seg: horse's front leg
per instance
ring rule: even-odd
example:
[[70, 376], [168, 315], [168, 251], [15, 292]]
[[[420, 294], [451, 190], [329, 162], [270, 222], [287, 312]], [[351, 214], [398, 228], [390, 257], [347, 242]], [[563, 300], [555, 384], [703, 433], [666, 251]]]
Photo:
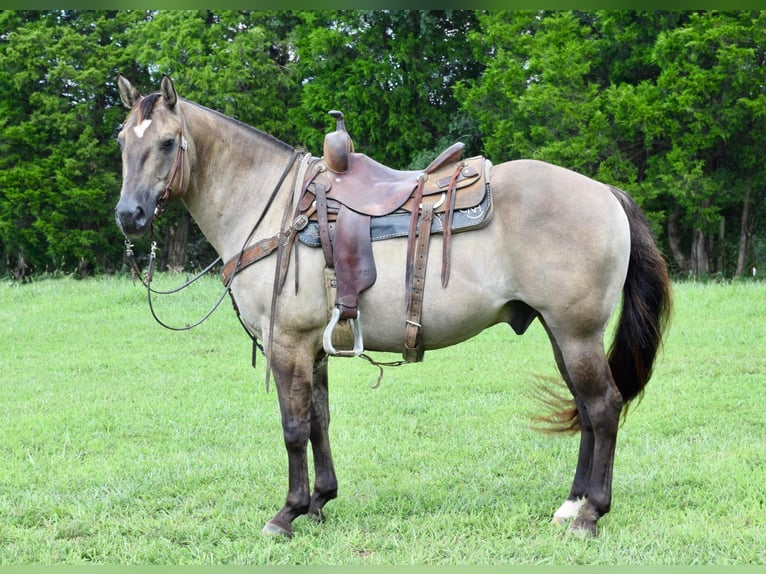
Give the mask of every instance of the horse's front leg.
[[315, 467], [315, 483], [309, 510], [309, 515], [320, 522], [324, 520], [323, 508], [326, 503], [337, 497], [337, 481], [333, 463], [328, 432], [330, 420], [328, 396], [328, 360], [326, 356], [317, 361], [314, 366], [312, 393], [310, 437]]
[[277, 389], [281, 415], [284, 441], [288, 457], [288, 492], [285, 505], [264, 527], [264, 533], [292, 537], [292, 523], [295, 518], [308, 512], [311, 499], [309, 488], [307, 457], [307, 446], [311, 430], [312, 375], [312, 359], [300, 361], [301, 353], [295, 350], [291, 353], [274, 353], [272, 357], [273, 373]]

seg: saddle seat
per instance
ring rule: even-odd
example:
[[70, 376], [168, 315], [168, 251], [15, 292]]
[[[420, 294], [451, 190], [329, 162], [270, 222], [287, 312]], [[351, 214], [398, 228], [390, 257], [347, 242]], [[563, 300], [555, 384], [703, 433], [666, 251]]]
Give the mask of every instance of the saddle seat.
[[[322, 158], [316, 168], [316, 173], [306, 176], [311, 179], [299, 205], [299, 213], [307, 213], [316, 199], [316, 186], [323, 186], [327, 198], [328, 213], [333, 220], [342, 205], [362, 214], [374, 217], [381, 217], [403, 210], [412, 213], [414, 206], [414, 193], [422, 179], [422, 203], [435, 203], [437, 212], [446, 210], [442, 194], [446, 193], [465, 144], [457, 142], [445, 150], [423, 171], [410, 170], [404, 171], [392, 169], [361, 153], [349, 153], [348, 160], [349, 169], [343, 173], [336, 173]], [[456, 209], [465, 209], [477, 205], [485, 195], [485, 188], [475, 185], [483, 169], [484, 157], [477, 156], [463, 161], [454, 183], [457, 191]], [[315, 221], [318, 215], [312, 211], [310, 218]]]

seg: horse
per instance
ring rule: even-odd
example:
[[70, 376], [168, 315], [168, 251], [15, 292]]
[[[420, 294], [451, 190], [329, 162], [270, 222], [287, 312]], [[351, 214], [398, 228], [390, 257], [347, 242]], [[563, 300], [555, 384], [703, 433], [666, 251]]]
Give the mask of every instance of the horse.
[[[494, 209], [491, 221], [482, 228], [453, 235], [450, 280], [444, 287], [437, 266], [426, 267], [422, 311], [422, 343], [426, 351], [455, 345], [496, 324], [506, 323], [520, 336], [536, 318], [546, 331], [560, 375], [570, 394], [547, 417], [553, 430], [579, 432], [579, 454], [570, 491], [551, 519], [581, 536], [598, 536], [598, 520], [610, 510], [616, 436], [629, 404], [644, 393], [671, 314], [672, 292], [666, 264], [643, 212], [627, 193], [560, 166], [536, 160], [519, 159], [490, 166], [488, 179]], [[227, 262], [241, 258], [245, 248], [267, 239], [282, 246], [295, 201], [297, 176], [305, 160], [317, 158], [247, 124], [179, 96], [171, 79], [163, 75], [158, 91], [144, 96], [121, 74], [117, 82], [122, 104], [130, 110], [117, 136], [122, 158], [122, 185], [114, 216], [126, 238], [144, 236], [167, 201], [180, 199], [216, 252]], [[321, 250], [295, 246], [301, 262], [284, 266], [283, 252], [267, 252], [255, 263], [235, 272], [227, 284], [241, 322], [254, 341], [260, 341], [276, 386], [288, 466], [288, 490], [284, 506], [264, 525], [264, 533], [290, 538], [293, 534], [293, 521], [304, 514], [323, 523], [326, 503], [337, 497], [338, 486], [329, 439], [328, 353], [322, 341], [330, 310], [323, 277], [327, 264]], [[406, 309], [404, 269], [409, 239], [400, 237], [371, 244], [377, 268], [376, 282], [359, 296], [358, 311], [368, 328], [363, 342], [367, 351], [401, 352]], [[604, 337], [611, 316], [620, 313], [608, 353]], [[282, 269], [287, 282], [296, 281], [296, 289], [276, 290], [276, 278]], [[311, 490], [306, 450], [311, 443], [315, 481]], [[443, 237], [437, 234], [431, 240], [431, 249], [440, 249]]]

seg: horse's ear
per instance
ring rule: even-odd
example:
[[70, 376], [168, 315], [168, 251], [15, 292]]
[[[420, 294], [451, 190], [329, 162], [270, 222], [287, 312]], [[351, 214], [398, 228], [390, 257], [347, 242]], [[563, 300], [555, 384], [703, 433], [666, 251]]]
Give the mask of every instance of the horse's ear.
[[118, 76], [118, 86], [121, 100], [124, 106], [130, 109], [132, 109], [137, 102], [141, 99], [141, 96], [137, 89], [120, 73]]
[[163, 74], [160, 90], [161, 94], [164, 99], [167, 106], [172, 109], [176, 105], [177, 99], [177, 95], [172, 81], [169, 76]]

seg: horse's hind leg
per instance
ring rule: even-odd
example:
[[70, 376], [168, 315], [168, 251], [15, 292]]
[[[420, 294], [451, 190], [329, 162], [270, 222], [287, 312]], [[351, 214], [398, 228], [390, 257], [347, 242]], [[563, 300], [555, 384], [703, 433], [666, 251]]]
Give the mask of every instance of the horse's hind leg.
[[569, 497], [554, 515], [554, 522], [561, 522], [573, 518], [570, 528], [576, 532], [597, 534], [597, 520], [609, 511], [611, 504], [612, 473], [619, 417], [622, 407], [622, 398], [613, 379], [604, 351], [602, 336], [575, 338], [556, 334], [546, 325], [559, 369], [574, 397], [581, 423], [581, 436], [577, 467]]
[[567, 500], [557, 509], [551, 521], [556, 524], [562, 524], [576, 518], [587, 501], [589, 481], [595, 442], [594, 432], [585, 408], [583, 402], [579, 400], [575, 400], [581, 426], [578, 459], [574, 479]]
[[[575, 398], [575, 405], [580, 426], [580, 442], [577, 466], [572, 486], [568, 498], [553, 515], [552, 522], [559, 525], [577, 517], [587, 498], [587, 487], [594, 445], [594, 433], [582, 401]], [[575, 395], [574, 387], [561, 351], [556, 340], [548, 329], [544, 321], [541, 321], [549, 336], [558, 368], [563, 378], [573, 395]]]
[[314, 459], [315, 471], [315, 478], [314, 491], [311, 497], [309, 516], [319, 521], [324, 521], [323, 506], [337, 496], [337, 481], [333, 463], [328, 432], [330, 420], [328, 396], [328, 366], [327, 356], [315, 362], [312, 392], [310, 439]]

